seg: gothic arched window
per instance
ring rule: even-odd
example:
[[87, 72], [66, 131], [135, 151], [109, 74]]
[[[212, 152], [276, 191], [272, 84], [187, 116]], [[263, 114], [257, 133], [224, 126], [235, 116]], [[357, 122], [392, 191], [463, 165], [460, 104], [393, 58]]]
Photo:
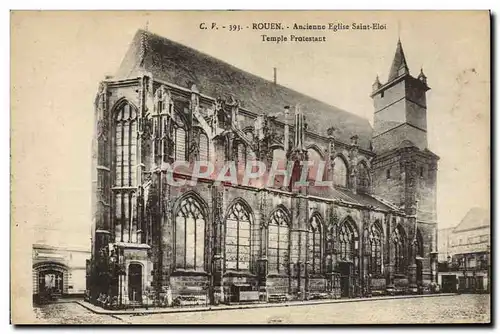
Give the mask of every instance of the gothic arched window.
[[358, 183], [358, 191], [365, 192], [369, 190], [370, 186], [369, 170], [368, 170], [367, 166], [363, 163], [359, 163], [357, 167], [358, 171], [358, 179], [357, 177]]
[[339, 230], [339, 236], [340, 254], [341, 260], [346, 261], [354, 261], [355, 241], [355, 237], [354, 233], [348, 223], [344, 222], [341, 226]]
[[344, 160], [340, 157], [336, 157], [334, 160], [333, 181], [335, 186], [336, 185], [343, 186], [343, 187], [347, 187], [347, 166]]
[[185, 161], [186, 159], [186, 131], [181, 127], [177, 127], [177, 125], [174, 129], [175, 152], [175, 160], [178, 161]]
[[325, 180], [326, 172], [326, 166], [325, 162], [320, 153], [316, 148], [312, 147], [307, 150], [308, 154], [308, 160], [310, 163], [307, 180], [312, 182]]
[[[277, 167], [277, 170], [286, 170], [286, 164], [287, 166], [286, 158], [286, 154], [284, 150], [280, 148], [276, 148], [273, 150], [272, 157], [273, 163], [275, 163]], [[285, 177], [283, 174], [276, 174], [278, 175], [274, 175], [274, 179], [268, 181], [273, 183], [271, 183], [273, 187], [278, 188], [282, 187], [284, 183]]]
[[137, 161], [136, 157], [137, 137], [137, 116], [135, 108], [127, 103], [122, 103], [116, 112], [114, 122], [115, 136], [114, 143], [114, 211], [115, 241], [130, 242], [137, 242], [137, 217], [135, 213], [136, 197], [132, 189], [136, 184], [136, 169]]
[[405, 235], [400, 226], [398, 226], [395, 230], [392, 237], [392, 241], [394, 250], [394, 263], [395, 273], [402, 274], [406, 274], [406, 267], [407, 253], [406, 240]]
[[202, 161], [208, 161], [210, 157], [209, 150], [209, 141], [208, 136], [204, 133], [206, 132], [201, 131], [199, 135], [199, 160]]
[[313, 215], [310, 221], [308, 231], [308, 251], [307, 258], [311, 269], [310, 274], [317, 274], [321, 273], [322, 267], [322, 240], [321, 221], [317, 215]]
[[251, 223], [251, 219], [249, 211], [239, 202], [237, 202], [230, 207], [226, 221], [225, 256], [226, 254], [226, 269], [231, 270], [250, 270]]
[[247, 154], [246, 146], [243, 143], [239, 143], [237, 146], [237, 163], [239, 164], [243, 164], [243, 166], [246, 162]]
[[382, 271], [382, 254], [381, 250], [382, 240], [382, 233], [380, 229], [377, 224], [372, 224], [369, 235], [370, 255], [370, 261], [369, 263], [370, 267], [369, 271], [373, 274], [380, 274]]
[[289, 222], [286, 214], [283, 210], [279, 209], [272, 214], [268, 227], [268, 268], [270, 273], [275, 273], [284, 274], [288, 273], [289, 255]]
[[183, 199], [176, 214], [175, 227], [175, 263], [177, 269], [189, 269], [199, 271], [204, 271], [204, 253], [205, 231], [205, 218], [199, 202], [194, 197], [190, 196]]
[[115, 215], [114, 219], [115, 231], [115, 242], [137, 242], [137, 228], [136, 201], [136, 195], [130, 189], [115, 189], [114, 202], [114, 209]]
[[134, 186], [136, 183], [136, 173], [135, 168], [137, 164], [136, 155], [137, 132], [136, 123], [136, 110], [126, 102], [117, 111], [115, 119], [115, 186], [120, 187], [125, 187]]

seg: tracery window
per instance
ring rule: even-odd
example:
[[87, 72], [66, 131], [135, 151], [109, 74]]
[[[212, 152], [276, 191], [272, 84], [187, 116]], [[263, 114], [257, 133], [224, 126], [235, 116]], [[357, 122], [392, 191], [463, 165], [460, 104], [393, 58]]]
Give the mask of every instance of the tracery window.
[[120, 187], [128, 187], [136, 184], [136, 173], [135, 168], [137, 164], [136, 155], [137, 134], [136, 121], [136, 110], [127, 103], [125, 103], [117, 110], [115, 121], [115, 186]]
[[204, 132], [200, 132], [199, 136], [199, 160], [202, 161], [208, 161], [209, 159], [209, 142], [208, 137]]
[[308, 254], [307, 258], [311, 269], [310, 274], [317, 274], [321, 273], [322, 265], [322, 237], [321, 224], [320, 220], [317, 215], [313, 215], [311, 219], [310, 219], [308, 235]]
[[368, 191], [370, 186], [369, 172], [367, 167], [364, 163], [360, 163], [359, 165], [358, 163], [358, 190], [363, 191]]
[[343, 187], [347, 187], [347, 167], [345, 161], [340, 157], [336, 157], [334, 160], [333, 181], [335, 186], [336, 185], [343, 186]]
[[309, 166], [307, 179], [311, 184], [317, 181], [322, 181], [326, 179], [326, 164], [319, 151], [316, 148], [312, 147], [307, 150], [308, 152], [308, 161], [310, 162], [310, 166]]
[[175, 263], [177, 269], [184, 269], [200, 271], [204, 271], [204, 253], [205, 231], [205, 226], [206, 222], [199, 202], [194, 197], [190, 196], [183, 199], [176, 214], [175, 227]]
[[137, 229], [137, 216], [135, 211], [136, 203], [136, 197], [133, 191], [127, 189], [123, 190], [115, 190], [114, 199], [114, 209], [115, 215], [114, 219], [115, 229], [115, 242], [137, 242], [137, 234], [135, 233]]
[[272, 214], [268, 227], [268, 269], [270, 273], [275, 273], [284, 274], [288, 273], [289, 255], [289, 222], [286, 214], [283, 210], [279, 209]]
[[175, 152], [175, 160], [178, 161], [185, 161], [186, 159], [186, 131], [181, 127], [176, 126], [174, 129]]
[[114, 223], [115, 241], [133, 242], [137, 242], [137, 220], [134, 210], [136, 203], [135, 195], [132, 187], [136, 185], [136, 169], [137, 161], [136, 157], [137, 137], [137, 116], [135, 108], [128, 103], [122, 103], [116, 112], [114, 121], [114, 129], [115, 133], [114, 144]]
[[226, 257], [226, 269], [231, 270], [250, 270], [251, 221], [250, 213], [240, 202], [236, 202], [230, 209], [226, 221], [225, 253]]
[[339, 233], [340, 254], [342, 261], [354, 261], [354, 254], [355, 246], [354, 233], [348, 223], [344, 222], [340, 228]]
[[244, 165], [246, 163], [247, 153], [246, 147], [243, 143], [239, 143], [237, 146], [237, 163], [240, 164]]
[[376, 224], [372, 224], [369, 235], [370, 255], [370, 263], [369, 261], [370, 266], [369, 271], [373, 274], [380, 274], [382, 271], [382, 254], [381, 250], [382, 240], [382, 233], [380, 229]]

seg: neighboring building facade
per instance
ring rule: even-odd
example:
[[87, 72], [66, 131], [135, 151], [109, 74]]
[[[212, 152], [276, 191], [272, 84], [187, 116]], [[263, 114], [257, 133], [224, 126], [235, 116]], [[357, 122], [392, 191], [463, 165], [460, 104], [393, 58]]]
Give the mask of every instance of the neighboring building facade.
[[[436, 280], [436, 178], [438, 157], [427, 148], [426, 105], [427, 77], [421, 72], [417, 78], [411, 76], [399, 40], [387, 83], [383, 84], [377, 79], [372, 88], [375, 111], [374, 130], [367, 120], [253, 75], [192, 49], [145, 31], [138, 31], [115, 77], [101, 82], [96, 100], [96, 134], [94, 138], [93, 221], [92, 257], [88, 285], [91, 301], [98, 303], [107, 295], [120, 304], [157, 304], [166, 299], [181, 300], [184, 296], [211, 303], [290, 298], [350, 297], [395, 291], [414, 292]], [[321, 177], [334, 183], [334, 187], [302, 187], [247, 185], [214, 182], [213, 178], [200, 178], [196, 186], [173, 186], [167, 182], [167, 165], [177, 161], [263, 161], [268, 166], [282, 158], [296, 163], [291, 173], [292, 183], [300, 174], [299, 161], [326, 161], [326, 169]], [[187, 171], [177, 169], [176, 178], [191, 178]]]
[[442, 232], [441, 229], [438, 233], [439, 243], [439, 245], [446, 244], [445, 248], [439, 248], [439, 269], [438, 282], [445, 292], [452, 292], [456, 291], [467, 292], [490, 292], [490, 286], [490, 216], [487, 210], [480, 208], [472, 208], [457, 226]]
[[449, 227], [451, 228], [438, 229], [438, 239], [437, 237], [438, 245], [438, 261], [439, 263], [443, 262], [447, 262], [447, 257], [449, 256], [450, 246], [449, 244], [450, 240], [450, 235], [453, 233], [454, 227]]
[[83, 296], [86, 288], [86, 263], [90, 258], [90, 252], [87, 248], [65, 247], [55, 247], [44, 244], [34, 244], [32, 253], [33, 283], [33, 301], [40, 302], [46, 299], [73, 296]]

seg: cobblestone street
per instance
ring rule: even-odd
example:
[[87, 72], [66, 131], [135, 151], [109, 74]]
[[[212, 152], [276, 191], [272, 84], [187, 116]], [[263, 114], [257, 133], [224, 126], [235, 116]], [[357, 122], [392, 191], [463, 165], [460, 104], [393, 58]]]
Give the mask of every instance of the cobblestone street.
[[64, 303], [59, 303], [46, 305], [34, 308], [35, 315], [39, 323], [48, 324], [123, 324], [123, 321], [112, 316], [106, 315], [100, 315], [89, 311], [76, 303], [70, 302], [66, 302]]
[[261, 308], [253, 309], [179, 313], [175, 314], [125, 315], [101, 315], [95, 314], [75, 303], [60, 303], [34, 308], [41, 322], [47, 323], [84, 324], [189, 324], [357, 324], [424, 323], [486, 323], [490, 321], [490, 295], [471, 295], [442, 296], [406, 299], [394, 299], [330, 304]]

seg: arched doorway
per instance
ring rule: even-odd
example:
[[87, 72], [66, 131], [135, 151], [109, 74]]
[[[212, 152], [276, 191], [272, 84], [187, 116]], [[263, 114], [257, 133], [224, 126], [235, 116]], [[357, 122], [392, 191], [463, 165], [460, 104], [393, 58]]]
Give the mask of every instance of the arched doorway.
[[130, 303], [142, 303], [142, 265], [135, 263], [129, 264], [128, 277], [128, 295]]
[[340, 279], [341, 297], [353, 297], [359, 292], [357, 287], [359, 283], [357, 277], [357, 268], [359, 260], [357, 248], [358, 246], [358, 236], [357, 231], [350, 220], [345, 220], [340, 226], [338, 231], [339, 255], [338, 270], [340, 274]]
[[58, 270], [50, 269], [40, 270], [39, 273], [38, 288], [41, 296], [42, 294], [47, 298], [52, 299], [56, 299], [62, 296], [63, 292], [64, 280], [63, 272]]
[[34, 265], [33, 269], [35, 273], [36, 282], [33, 287], [34, 297], [35, 302], [43, 303], [58, 299], [67, 293], [67, 267], [63, 264], [51, 262], [43, 262]]

